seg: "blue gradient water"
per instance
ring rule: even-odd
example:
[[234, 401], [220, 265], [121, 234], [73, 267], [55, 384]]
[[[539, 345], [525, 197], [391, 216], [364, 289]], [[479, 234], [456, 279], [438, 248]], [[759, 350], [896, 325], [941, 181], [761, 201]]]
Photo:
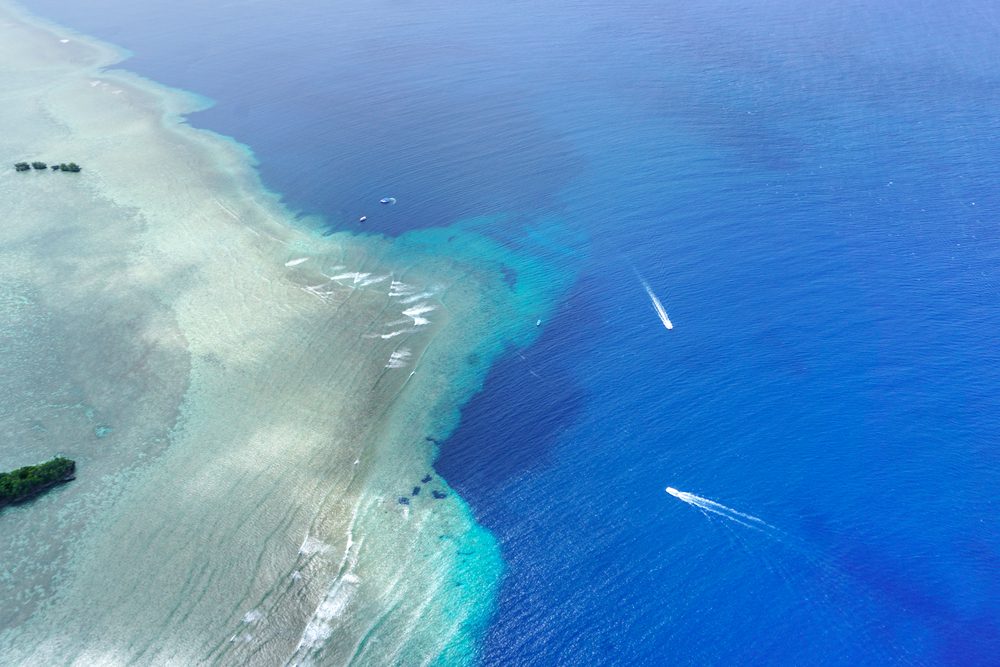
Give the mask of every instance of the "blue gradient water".
[[[218, 105], [191, 120], [251, 145], [266, 183], [300, 211], [323, 214], [331, 226], [355, 228], [358, 215], [369, 215], [368, 228], [390, 234], [497, 211], [514, 217], [491, 233], [513, 244], [561, 219], [588, 239], [561, 267], [577, 280], [533, 347], [512, 352], [493, 371], [441, 452], [438, 468], [500, 541], [509, 570], [480, 654], [484, 664], [996, 664], [1000, 657], [1000, 243], [1000, 76], [1000, 7], [968, 0], [930, 6], [873, 0], [823, 4], [780, 0], [614, 3], [603, 1], [298, 3], [95, 2], [83, 7], [29, 0], [30, 9], [133, 50], [132, 70], [215, 99]], [[760, 518], [776, 528], [760, 531], [703, 511], [663, 492], [668, 484]], [[659, 295], [677, 328], [665, 331], [640, 284], [640, 274]], [[372, 204], [387, 193], [400, 199], [394, 208]]]

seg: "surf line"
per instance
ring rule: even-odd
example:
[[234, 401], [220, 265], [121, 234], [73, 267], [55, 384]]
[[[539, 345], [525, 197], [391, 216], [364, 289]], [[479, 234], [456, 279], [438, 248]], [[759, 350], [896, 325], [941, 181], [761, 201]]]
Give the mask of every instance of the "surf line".
[[665, 328], [669, 330], [673, 329], [673, 325], [668, 316], [662, 303], [645, 280], [640, 277], [641, 283], [647, 293], [658, 316]]
[[778, 532], [778, 529], [759, 518], [739, 511], [703, 497], [687, 492], [680, 491], [673, 487], [668, 487], [664, 490], [670, 495], [705, 512], [717, 515], [746, 527], [767, 532]]

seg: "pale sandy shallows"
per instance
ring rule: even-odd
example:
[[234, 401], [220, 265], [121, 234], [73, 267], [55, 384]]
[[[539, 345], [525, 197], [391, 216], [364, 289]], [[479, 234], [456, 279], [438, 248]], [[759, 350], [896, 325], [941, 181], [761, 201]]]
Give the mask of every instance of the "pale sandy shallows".
[[[101, 69], [121, 58], [114, 50], [0, 5], [0, 371], [0, 469], [37, 462], [59, 452], [78, 460], [79, 478], [33, 503], [0, 511], [0, 664], [452, 664], [466, 661], [490, 608], [501, 566], [495, 543], [440, 479], [424, 483], [432, 454], [428, 440], [452, 427], [459, 407], [504, 345], [534, 335], [534, 322], [555, 290], [541, 262], [497, 248], [468, 229], [418, 233], [393, 241], [337, 235], [326, 239], [304, 232], [261, 187], [247, 155], [234, 142], [185, 126], [180, 117], [198, 101], [123, 72]], [[13, 161], [78, 161], [83, 173], [14, 173]], [[517, 271], [516, 289], [501, 280], [501, 262]], [[397, 501], [422, 487], [407, 507]]]

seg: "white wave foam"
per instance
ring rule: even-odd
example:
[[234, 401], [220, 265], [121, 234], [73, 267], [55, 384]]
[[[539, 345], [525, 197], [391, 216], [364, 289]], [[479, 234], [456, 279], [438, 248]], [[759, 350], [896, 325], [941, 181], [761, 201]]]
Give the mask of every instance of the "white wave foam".
[[[360, 549], [364, 540], [363, 536], [356, 543], [353, 536], [353, 532], [362, 508], [360, 502], [355, 504], [352, 510], [350, 523], [348, 523], [346, 536], [345, 551], [340, 564], [340, 569], [342, 569], [349, 563], [352, 568], [356, 564], [357, 560], [357, 553]], [[359, 548], [353, 552], [352, 549], [355, 545]], [[359, 464], [359, 460], [355, 460], [355, 465]]]
[[312, 555], [318, 553], [322, 554], [327, 552], [330, 550], [331, 546], [313, 537], [307, 535], [299, 549], [299, 554], [306, 555]]
[[381, 275], [377, 276], [373, 276], [371, 272], [345, 272], [332, 276], [328, 276], [332, 281], [341, 282], [350, 281], [351, 285], [355, 287], [365, 287], [383, 282], [390, 277], [390, 274]]
[[382, 282], [390, 277], [388, 273], [385, 275], [372, 277], [364, 280], [359, 283], [359, 287], [365, 287]]
[[429, 298], [435, 297], [436, 293], [432, 291], [426, 291], [418, 293], [398, 299], [401, 304], [408, 304], [412, 303]]
[[335, 290], [331, 289], [320, 289], [328, 287], [328, 284], [317, 284], [319, 285], [306, 286], [301, 289], [327, 302], [328, 298], [336, 294]]
[[333, 630], [333, 621], [342, 615], [354, 597], [361, 581], [356, 575], [346, 574], [333, 585], [312, 615], [304, 630], [296, 652], [297, 656], [317, 648], [331, 637]]
[[405, 367], [412, 354], [411, 350], [408, 348], [401, 348], [392, 353], [389, 360], [385, 366], [385, 368], [394, 369]]
[[330, 277], [331, 280], [341, 282], [349, 279], [354, 285], [372, 275], [368, 272], [346, 272]]
[[259, 610], [255, 609], [246, 613], [243, 618], [243, 624], [252, 624], [257, 622], [263, 618], [263, 613]]
[[285, 265], [287, 267], [293, 267], [301, 264], [309, 260], [309, 257], [301, 257], [299, 258], [293, 259], [286, 262]]
[[382, 339], [390, 339], [397, 336], [407, 333], [407, 330], [398, 330], [387, 334], [383, 334], [379, 336]]
[[437, 309], [435, 305], [425, 302], [403, 311], [402, 314], [413, 319], [414, 326], [422, 326], [430, 323], [430, 321], [421, 316]]
[[415, 288], [405, 283], [399, 281], [393, 280], [390, 285], [389, 297], [394, 297], [405, 296], [414, 292]]

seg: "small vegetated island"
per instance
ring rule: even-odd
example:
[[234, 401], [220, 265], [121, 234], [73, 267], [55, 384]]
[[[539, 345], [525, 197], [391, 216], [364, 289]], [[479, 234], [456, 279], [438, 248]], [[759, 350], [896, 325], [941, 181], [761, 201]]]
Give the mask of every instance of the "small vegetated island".
[[0, 509], [9, 504], [21, 502], [32, 498], [58, 484], [69, 481], [75, 478], [75, 461], [62, 457], [56, 457], [49, 461], [36, 465], [23, 467], [8, 473], [0, 473]]
[[30, 163], [26, 162], [19, 162], [14, 165], [16, 171], [21, 172], [25, 172], [33, 170], [42, 171], [48, 170], [50, 167], [52, 171], [73, 172], [79, 172], [83, 169], [74, 162], [48, 165], [46, 162], [35, 161]]

